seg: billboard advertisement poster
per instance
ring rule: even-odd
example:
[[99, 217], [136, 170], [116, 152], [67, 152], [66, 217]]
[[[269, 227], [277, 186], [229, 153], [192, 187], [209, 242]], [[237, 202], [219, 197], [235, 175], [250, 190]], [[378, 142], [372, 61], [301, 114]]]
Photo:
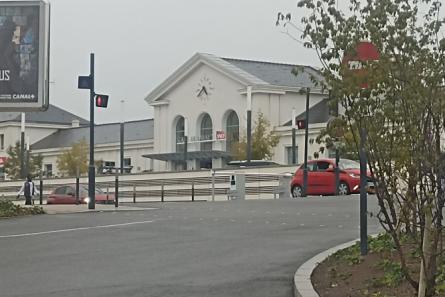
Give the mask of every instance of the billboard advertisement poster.
[[42, 110], [46, 109], [48, 105], [49, 39], [49, 4], [44, 1], [0, 1], [0, 111], [21, 111]]

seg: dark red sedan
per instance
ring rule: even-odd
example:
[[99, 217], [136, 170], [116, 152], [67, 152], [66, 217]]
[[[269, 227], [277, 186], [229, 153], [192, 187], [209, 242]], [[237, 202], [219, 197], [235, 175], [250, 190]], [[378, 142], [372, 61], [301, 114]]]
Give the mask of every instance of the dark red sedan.
[[[307, 195], [330, 195], [335, 194], [335, 159], [320, 159], [308, 161], [307, 167], [308, 169], [307, 190]], [[339, 195], [346, 195], [360, 192], [360, 164], [355, 161], [347, 159], [340, 159], [339, 164], [339, 182], [338, 191]], [[291, 182], [291, 192], [293, 197], [302, 197], [303, 181], [303, 175], [304, 165], [301, 165], [297, 170]], [[367, 173], [368, 178], [367, 185], [367, 190], [369, 191], [374, 187], [369, 170]]]
[[[74, 184], [72, 185], [65, 185], [57, 187], [47, 198], [47, 204], [76, 204], [76, 185]], [[105, 193], [100, 189], [96, 187], [95, 195], [95, 199], [96, 203], [107, 204], [114, 204], [114, 195]], [[88, 191], [88, 186], [80, 183], [79, 188], [79, 203], [85, 204], [89, 202]]]

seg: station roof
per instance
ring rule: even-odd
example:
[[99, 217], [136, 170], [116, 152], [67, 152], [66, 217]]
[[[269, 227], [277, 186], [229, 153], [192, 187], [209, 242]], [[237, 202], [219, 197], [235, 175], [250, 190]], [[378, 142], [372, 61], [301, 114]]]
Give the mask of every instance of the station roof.
[[[83, 127], [61, 129], [54, 133], [33, 144], [30, 148], [34, 150], [69, 147], [83, 139], [89, 144], [89, 126]], [[154, 132], [154, 123], [153, 119], [148, 119], [146, 120], [142, 120], [125, 122], [124, 127], [124, 141], [152, 140]], [[111, 123], [107, 124], [95, 125], [95, 145], [111, 143], [120, 143], [120, 123]]]

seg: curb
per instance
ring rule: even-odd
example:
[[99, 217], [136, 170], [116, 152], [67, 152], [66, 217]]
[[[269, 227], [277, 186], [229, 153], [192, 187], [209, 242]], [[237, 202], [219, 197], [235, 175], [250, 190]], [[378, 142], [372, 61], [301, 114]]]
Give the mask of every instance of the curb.
[[294, 297], [319, 297], [318, 293], [313, 288], [311, 280], [311, 276], [313, 271], [318, 265], [320, 263], [328, 257], [338, 251], [354, 245], [359, 239], [354, 240], [346, 243], [341, 244], [318, 254], [312, 258], [307, 261], [299, 267], [294, 276]]

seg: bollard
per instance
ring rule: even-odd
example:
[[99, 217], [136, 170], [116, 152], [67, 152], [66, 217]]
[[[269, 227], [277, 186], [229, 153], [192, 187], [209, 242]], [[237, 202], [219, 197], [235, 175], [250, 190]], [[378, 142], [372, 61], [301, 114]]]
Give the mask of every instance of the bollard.
[[118, 174], [116, 174], [115, 179], [115, 205], [116, 209], [118, 207], [119, 191], [119, 178]]
[[162, 182], [161, 187], [161, 202], [164, 202], [164, 185]]
[[133, 203], [136, 203], [136, 187], [134, 184], [133, 189]]
[[106, 192], [106, 198], [108, 204], [109, 196], [109, 187], [107, 183]]
[[194, 190], [194, 181], [192, 181], [192, 202], [194, 202], [195, 198], [194, 200], [195, 196], [194, 198], [195, 195]]

